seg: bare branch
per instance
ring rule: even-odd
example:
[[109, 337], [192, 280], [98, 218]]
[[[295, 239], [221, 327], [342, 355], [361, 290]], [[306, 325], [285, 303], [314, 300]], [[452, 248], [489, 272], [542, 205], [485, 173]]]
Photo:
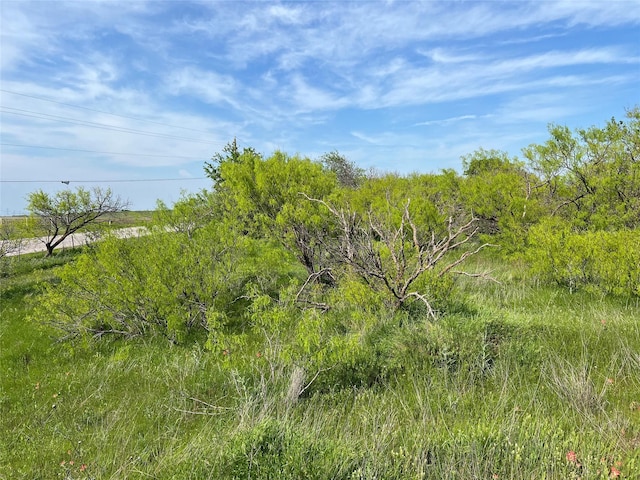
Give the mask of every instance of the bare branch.
[[335, 365], [322, 369], [319, 369], [315, 374], [313, 378], [302, 388], [300, 390], [298, 394], [298, 396], [302, 395], [315, 381], [321, 373], [331, 370]]
[[453, 262], [439, 272], [438, 276], [442, 276], [450, 270], [460, 264], [470, 256], [475, 255], [483, 249], [490, 246], [496, 246], [491, 244], [485, 243], [474, 250], [465, 252], [459, 257], [459, 259]]
[[[474, 226], [477, 220], [473, 215], [464, 221], [455, 220], [451, 215], [446, 221], [446, 225], [439, 234], [436, 229], [422, 231], [420, 226], [412, 218], [409, 198], [401, 208], [399, 221], [393, 222], [391, 199], [387, 196], [388, 214], [381, 217], [374, 214], [372, 210], [363, 215], [344, 207], [338, 207], [320, 199], [314, 199], [301, 192], [301, 195], [308, 200], [324, 206], [332, 216], [336, 223], [338, 238], [332, 237], [323, 238], [321, 242], [333, 262], [337, 265], [349, 266], [365, 283], [374, 288], [381, 288], [391, 294], [398, 308], [409, 299], [414, 298], [423, 302], [427, 306], [430, 317], [435, 317], [435, 313], [428, 300], [424, 295], [412, 289], [413, 284], [426, 272], [431, 271], [451, 252], [459, 249], [470, 241], [479, 230]], [[447, 265], [437, 274], [439, 278], [490, 244], [484, 244], [473, 250], [464, 252], [454, 261]], [[316, 280], [318, 273], [309, 276], [296, 297], [297, 301], [312, 281]]]
[[459, 275], [475, 278], [480, 278], [494, 282], [498, 284], [502, 285], [502, 283], [490, 275], [491, 272], [472, 273], [468, 272], [460, 271], [456, 271], [452, 270], [451, 273]]
[[429, 316], [433, 319], [437, 318], [436, 317], [435, 313], [432, 307], [428, 301], [424, 296], [417, 292], [412, 292], [407, 295], [407, 297], [415, 297], [422, 301], [426, 306], [428, 310]]
[[300, 299], [301, 296], [306, 289], [310, 283], [317, 281], [322, 275], [328, 274], [333, 278], [330, 268], [326, 268], [322, 270], [309, 275], [297, 293], [295, 299], [295, 303], [303, 302], [321, 310], [325, 311], [329, 310], [329, 306], [325, 303], [314, 302], [307, 299], [301, 300]]

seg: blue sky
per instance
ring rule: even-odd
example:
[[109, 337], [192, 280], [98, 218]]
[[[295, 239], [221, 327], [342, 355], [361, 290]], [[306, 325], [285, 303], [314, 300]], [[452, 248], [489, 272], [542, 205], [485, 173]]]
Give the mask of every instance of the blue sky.
[[107, 187], [131, 202], [131, 209], [153, 209], [157, 198], [172, 204], [182, 192], [208, 188], [202, 165], [232, 139], [268, 155], [276, 150], [315, 158], [335, 149], [363, 167], [400, 172], [436, 172], [444, 168], [461, 169], [461, 157], [481, 147], [519, 155], [522, 147], [545, 141], [549, 122], [576, 128], [602, 124], [640, 103], [640, 0], [432, 1], [251, 1], [74, 1], [1, 1], [1, 69], [0, 90], [1, 152], [0, 215], [24, 213], [27, 193], [39, 188], [54, 192], [68, 186]]

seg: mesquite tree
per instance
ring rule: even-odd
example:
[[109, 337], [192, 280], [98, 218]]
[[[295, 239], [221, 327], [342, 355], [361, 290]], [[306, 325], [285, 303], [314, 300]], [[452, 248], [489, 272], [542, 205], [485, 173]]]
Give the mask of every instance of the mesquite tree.
[[549, 125], [550, 139], [540, 145], [532, 145], [523, 150], [531, 168], [539, 176], [542, 186], [542, 200], [552, 216], [562, 218], [581, 231], [632, 229], [640, 227], [640, 107], [627, 111], [627, 119], [618, 121], [614, 117], [602, 128], [595, 126], [573, 132], [566, 126]]
[[110, 189], [103, 190], [97, 187], [90, 191], [80, 187], [75, 192], [68, 190], [59, 191], [53, 196], [41, 190], [36, 191], [28, 195], [28, 209], [39, 221], [40, 226], [46, 231], [43, 241], [47, 250], [47, 256], [51, 255], [54, 249], [64, 241], [68, 236], [94, 222], [100, 217], [106, 214], [122, 211], [129, 204], [119, 197], [113, 195]]
[[[431, 317], [436, 317], [428, 297], [415, 286], [422, 274], [432, 273], [437, 277], [443, 277], [467, 259], [489, 245], [485, 243], [470, 249], [461, 249], [477, 234], [476, 218], [472, 216], [461, 221], [449, 216], [439, 229], [426, 229], [414, 220], [410, 207], [410, 198], [400, 207], [394, 207], [387, 198], [390, 213], [395, 210], [400, 215], [381, 215], [371, 211], [361, 213], [348, 207], [338, 207], [323, 200], [311, 198], [303, 194], [309, 200], [324, 206], [336, 222], [336, 235], [323, 237], [321, 241], [336, 267], [345, 266], [349, 268], [373, 289], [381, 289], [392, 295], [396, 308], [400, 307], [409, 300], [416, 299], [424, 303]], [[477, 276], [487, 275], [455, 271], [455, 273]], [[310, 277], [305, 286], [315, 278]]]

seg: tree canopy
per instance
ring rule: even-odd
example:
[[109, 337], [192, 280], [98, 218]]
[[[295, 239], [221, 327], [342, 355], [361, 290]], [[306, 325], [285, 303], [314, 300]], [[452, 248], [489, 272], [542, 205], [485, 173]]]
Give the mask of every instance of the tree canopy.
[[[241, 151], [234, 141], [204, 167], [213, 182], [212, 190], [185, 197], [170, 208], [160, 203], [152, 236], [126, 244], [114, 239], [101, 245], [64, 273], [61, 285], [47, 294], [46, 308], [69, 330], [139, 335], [157, 329], [176, 341], [193, 331], [205, 331], [211, 347], [228, 349], [249, 330], [258, 335], [298, 335], [297, 346], [308, 355], [327, 355], [325, 341], [335, 348], [355, 348], [351, 322], [382, 315], [395, 320], [400, 313], [434, 320], [445, 314], [455, 298], [456, 277], [467, 276], [491, 279], [490, 273], [468, 269], [469, 259], [491, 244], [501, 247], [497, 255], [526, 262], [528, 272], [543, 281], [615, 295], [640, 295], [640, 112], [634, 108], [623, 122], [613, 119], [604, 126], [575, 131], [551, 124], [549, 141], [524, 148], [524, 161], [498, 151], [480, 149], [463, 158], [463, 174], [448, 169], [439, 173], [366, 175], [354, 164], [335, 151], [317, 161], [278, 151], [266, 157], [247, 147]], [[67, 235], [108, 212], [124, 207], [110, 192], [79, 190], [50, 196], [40, 191], [30, 195], [30, 208], [49, 229], [50, 252]]]
[[47, 232], [44, 240], [48, 256], [52, 254], [55, 248], [59, 245], [70, 235], [79, 230], [88, 226], [105, 214], [119, 212], [126, 208], [127, 203], [117, 196], [113, 195], [110, 189], [103, 190], [97, 187], [92, 190], [88, 190], [80, 187], [75, 192], [71, 190], [62, 190], [53, 195], [40, 190], [31, 193], [28, 197], [28, 210], [37, 218], [39, 225]]

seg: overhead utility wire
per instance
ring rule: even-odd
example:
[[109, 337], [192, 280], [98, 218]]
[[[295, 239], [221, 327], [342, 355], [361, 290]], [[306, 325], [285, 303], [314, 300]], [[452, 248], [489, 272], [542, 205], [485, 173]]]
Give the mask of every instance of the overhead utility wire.
[[4, 107], [0, 106], [3, 110], [8, 108], [16, 111], [4, 111], [4, 113], [21, 116], [53, 121], [53, 120], [88, 127], [141, 135], [171, 139], [186, 140], [199, 143], [215, 145], [221, 145], [217, 142], [212, 142], [204, 140], [158, 133], [132, 129], [121, 127], [114, 125], [91, 122], [54, 115], [48, 114], [44, 114], [27, 110], [12, 108], [14, 107]]
[[145, 182], [154, 182], [177, 181], [181, 181], [204, 180], [210, 177], [188, 177], [186, 178], [175, 178], [153, 179], [130, 179], [98, 180], [63, 180], [65, 181], [57, 180], [0, 180], [0, 183], [62, 183], [66, 184], [73, 183], [122, 183]]
[[154, 124], [198, 132], [200, 133], [211, 134], [211, 132], [204, 131], [182, 126], [173, 125], [155, 121], [119, 114], [109, 112], [100, 110], [67, 103], [57, 101], [37, 96], [17, 92], [4, 89], [0, 89], [0, 92], [3, 92], [48, 102], [74, 108], [110, 115]]
[[144, 154], [132, 153], [110, 152], [90, 150], [66, 148], [46, 146], [6, 143], [0, 143], [0, 146], [6, 146], [30, 148], [59, 150], [88, 153], [107, 154], [112, 155], [135, 156], [143, 157], [164, 158], [189, 159], [202, 159], [202, 157], [188, 156], [166, 155]]

